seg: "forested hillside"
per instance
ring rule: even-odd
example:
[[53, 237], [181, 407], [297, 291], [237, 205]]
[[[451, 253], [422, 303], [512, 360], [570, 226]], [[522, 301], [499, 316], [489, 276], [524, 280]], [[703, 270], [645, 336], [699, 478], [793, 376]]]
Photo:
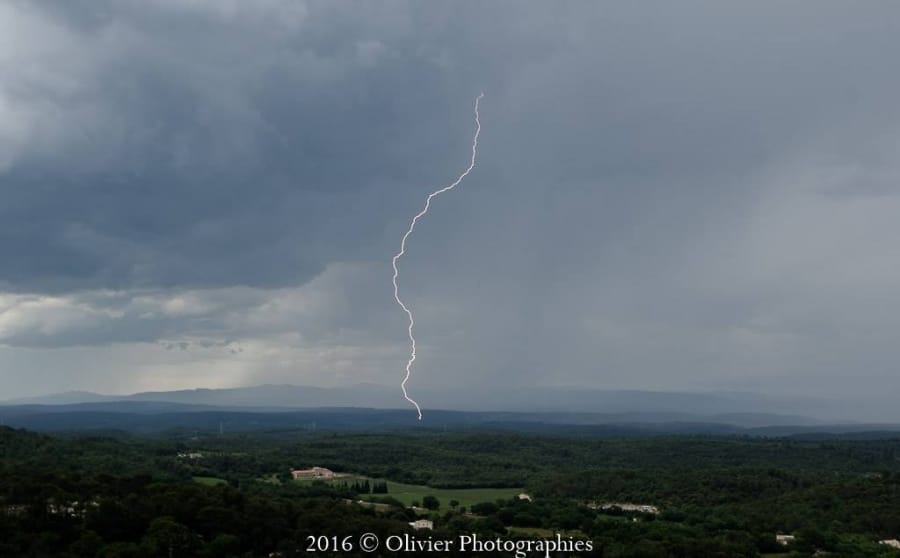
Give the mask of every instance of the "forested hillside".
[[[712, 556], [810, 556], [818, 551], [835, 556], [900, 556], [878, 540], [900, 537], [900, 440], [828, 441], [699, 437], [669, 437], [601, 440], [499, 433], [426, 431], [362, 434], [286, 431], [231, 436], [199, 433], [146, 437], [120, 435], [52, 436], [0, 427], [0, 556], [125, 557], [187, 556], [364, 556], [357, 548], [335, 552], [307, 551], [310, 536], [356, 537], [370, 531], [383, 539], [391, 534], [414, 533], [408, 522], [428, 517], [435, 525], [429, 536], [452, 539], [467, 532], [513, 540], [563, 536], [592, 542], [594, 550], [584, 555], [615, 557]], [[327, 480], [293, 481], [289, 470], [314, 466], [329, 468], [338, 476]], [[401, 488], [422, 496], [413, 509], [391, 494]], [[776, 544], [776, 533], [794, 536], [789, 545]], [[441, 556], [449, 554], [408, 552], [403, 555]], [[484, 494], [484, 501], [471, 500], [473, 494]], [[522, 491], [530, 498], [509, 497]], [[477, 556], [471, 551], [448, 555]], [[378, 555], [395, 555], [382, 549]]]

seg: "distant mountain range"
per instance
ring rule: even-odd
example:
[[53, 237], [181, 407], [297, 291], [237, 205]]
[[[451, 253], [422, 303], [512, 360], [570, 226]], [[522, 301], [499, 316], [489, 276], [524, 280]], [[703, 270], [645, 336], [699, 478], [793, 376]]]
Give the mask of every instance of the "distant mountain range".
[[4, 424], [53, 429], [76, 425], [88, 428], [104, 428], [128, 423], [138, 429], [204, 424], [225, 412], [235, 424], [279, 427], [316, 422], [338, 426], [393, 425], [517, 425], [517, 429], [527, 424], [554, 429], [566, 424], [576, 428], [615, 425], [654, 431], [724, 432], [789, 426], [791, 431], [820, 431], [829, 424], [841, 423], [839, 430], [881, 429], [894, 430], [894, 426], [881, 424], [853, 425], [835, 414], [826, 401], [766, 396], [749, 393], [691, 393], [595, 390], [567, 388], [517, 388], [500, 391], [421, 390], [415, 394], [424, 407], [426, 421], [418, 424], [412, 409], [405, 409], [397, 389], [373, 384], [362, 384], [336, 388], [284, 385], [264, 385], [226, 389], [202, 389], [110, 395], [78, 391], [0, 402], [0, 419]]
[[[499, 390], [418, 390], [414, 395], [426, 409], [448, 409], [464, 411], [496, 411], [562, 413], [645, 414], [664, 420], [675, 420], [693, 417], [724, 414], [741, 417], [743, 422], [758, 420], [759, 415], [787, 415], [778, 419], [811, 424], [819, 421], [809, 418], [823, 407], [820, 401], [769, 397], [748, 393], [691, 393], [586, 389], [576, 388], [514, 388]], [[20, 405], [24, 404], [57, 405], [121, 401], [176, 403], [190, 405], [235, 406], [263, 409], [268, 408], [290, 409], [332, 407], [357, 407], [387, 409], [406, 407], [398, 389], [374, 384], [359, 384], [351, 386], [330, 388], [289, 385], [263, 385], [226, 389], [199, 389], [159, 392], [145, 392], [128, 395], [103, 395], [82, 390], [44, 396], [9, 400], [0, 405]]]

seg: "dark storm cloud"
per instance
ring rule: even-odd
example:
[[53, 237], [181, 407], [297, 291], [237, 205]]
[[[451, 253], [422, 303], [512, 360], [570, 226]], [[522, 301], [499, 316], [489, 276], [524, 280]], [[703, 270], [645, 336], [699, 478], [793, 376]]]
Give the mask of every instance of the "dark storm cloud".
[[[385, 17], [365, 9], [269, 1], [254, 9], [226, 3], [115, 2], [91, 7], [46, 3], [13, 5], [11, 16], [38, 20], [51, 45], [20, 64], [44, 64], [44, 72], [62, 75], [53, 79], [13, 72], [4, 91], [14, 111], [52, 111], [59, 121], [35, 124], [35, 139], [22, 145], [8, 162], [0, 185], [6, 198], [0, 248], [10, 255], [0, 273], [13, 289], [57, 289], [170, 285], [277, 284], [302, 282], [322, 270], [327, 261], [363, 255], [385, 225], [385, 216], [370, 200], [392, 200], [416, 186], [449, 176], [456, 164], [443, 155], [457, 146], [465, 126], [451, 124], [465, 109], [456, 94], [474, 95], [475, 86], [447, 85], [455, 78], [453, 68], [442, 67], [443, 36], [428, 37], [427, 15], [402, 5]], [[24, 37], [25, 49], [40, 38]]]
[[[277, 285], [301, 282], [320, 272], [328, 261], [371, 257], [386, 223], [408, 213], [418, 191], [454, 174], [469, 124], [463, 102], [481, 87], [488, 88], [487, 115], [499, 125], [488, 133], [483, 175], [517, 184], [517, 193], [548, 195], [553, 182], [603, 181], [626, 217], [652, 199], [670, 215], [683, 205], [728, 203], [731, 175], [750, 172], [800, 137], [847, 118], [868, 114], [872, 101], [884, 101], [893, 78], [872, 63], [885, 46], [885, 24], [834, 7], [815, 10], [707, 6], [700, 14], [682, 7], [635, 8], [591, 6], [527, 9], [501, 4], [453, 9], [398, 3], [385, 10], [342, 4], [272, 1], [253, 8], [230, 2], [13, 3], [15, 15], [46, 21], [49, 47], [23, 59], [61, 77], [49, 79], [12, 72], [4, 89], [12, 105], [54, 112], [60, 132], [39, 131], [34, 141], [21, 147], [2, 175], [4, 205], [0, 246], [7, 255], [0, 277], [16, 290], [175, 285]], [[839, 31], [854, 33], [852, 52], [846, 52]], [[695, 181], [686, 192], [669, 181]], [[26, 49], [42, 39], [23, 38]]]

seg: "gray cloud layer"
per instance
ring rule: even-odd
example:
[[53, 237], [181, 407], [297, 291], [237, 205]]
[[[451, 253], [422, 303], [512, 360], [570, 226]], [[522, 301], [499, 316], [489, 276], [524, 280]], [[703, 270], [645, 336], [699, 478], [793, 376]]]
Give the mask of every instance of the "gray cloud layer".
[[[411, 242], [400, 283], [417, 314], [423, 348], [414, 385], [578, 384], [612, 388], [737, 389], [870, 393], [898, 388], [895, 340], [898, 330], [898, 111], [900, 81], [890, 56], [900, 48], [900, 6], [808, 2], [785, 4], [660, 3], [656, 5], [477, 3], [434, 4], [267, 1], [110, 1], [102, 2], [8, 2], [0, 6], [0, 227], [0, 362], [7, 371], [0, 385], [13, 395], [66, 387], [133, 388], [287, 381], [328, 384], [364, 381], [395, 382], [404, 360], [403, 315], [391, 306], [389, 262], [403, 229], [429, 189], [444, 184], [463, 168], [472, 131], [471, 99], [485, 90], [480, 165], [461, 189], [441, 199]], [[74, 353], [100, 363], [98, 376], [75, 363]]]

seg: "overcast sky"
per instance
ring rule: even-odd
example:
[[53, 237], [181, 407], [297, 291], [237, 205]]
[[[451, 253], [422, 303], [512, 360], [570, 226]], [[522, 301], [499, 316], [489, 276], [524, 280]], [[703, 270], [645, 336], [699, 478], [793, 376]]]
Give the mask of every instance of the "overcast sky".
[[401, 268], [401, 293], [416, 314], [420, 349], [409, 388], [469, 385], [479, 391], [518, 385], [673, 390], [738, 390], [863, 397], [900, 391], [900, 67], [900, 4], [889, 2], [602, 3], [598, 2], [304, 2], [296, 0], [2, 0], [0, 15], [0, 399], [81, 388], [104, 393], [278, 383], [331, 386], [370, 382], [399, 385], [407, 353], [405, 317], [392, 299], [390, 260], [406, 227], [428, 192], [453, 180], [468, 163], [474, 97], [484, 90], [479, 164], [459, 188], [440, 197], [410, 240]]

